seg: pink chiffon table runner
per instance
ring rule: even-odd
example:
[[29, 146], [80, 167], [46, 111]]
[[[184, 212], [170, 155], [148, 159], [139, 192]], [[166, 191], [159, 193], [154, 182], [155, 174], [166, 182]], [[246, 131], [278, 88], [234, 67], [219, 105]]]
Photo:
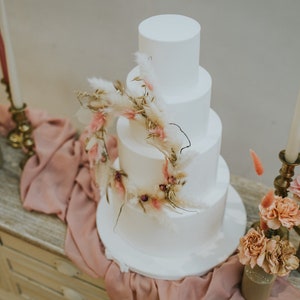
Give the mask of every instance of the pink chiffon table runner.
[[[152, 279], [133, 272], [122, 273], [117, 264], [105, 257], [104, 248], [99, 237], [96, 226], [96, 210], [99, 200], [99, 192], [93, 180], [93, 176], [83, 145], [83, 134], [78, 136], [77, 132], [70, 122], [66, 119], [50, 117], [46, 112], [34, 110], [27, 110], [27, 114], [34, 128], [33, 135], [36, 146], [36, 154], [27, 161], [22, 173], [20, 183], [20, 194], [24, 209], [47, 214], [54, 214], [66, 224], [67, 230], [65, 241], [65, 253], [81, 270], [93, 277], [100, 277], [104, 279], [108, 295], [112, 300], [136, 300], [143, 299], [154, 300], [158, 299], [169, 300], [185, 299], [192, 300], [202, 300], [243, 299], [240, 292], [240, 284], [244, 267], [239, 263], [236, 253], [232, 255], [228, 260], [203, 276], [190, 276], [179, 280], [173, 281]], [[284, 278], [277, 278], [271, 294], [270, 300], [281, 299], [300, 299], [300, 291], [294, 287]], [[7, 106], [0, 105], [0, 134], [5, 136], [14, 126]], [[116, 155], [116, 142], [113, 138], [110, 142], [111, 155]]]

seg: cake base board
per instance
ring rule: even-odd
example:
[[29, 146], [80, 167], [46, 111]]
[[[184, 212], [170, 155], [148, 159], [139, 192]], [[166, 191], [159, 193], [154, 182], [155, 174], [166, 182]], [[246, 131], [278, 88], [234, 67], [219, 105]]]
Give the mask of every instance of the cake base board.
[[189, 255], [170, 257], [160, 257], [148, 255], [134, 248], [121, 238], [114, 230], [116, 220], [114, 216], [112, 206], [105, 200], [100, 201], [97, 210], [97, 228], [101, 239], [106, 249], [107, 258], [114, 260], [120, 267], [122, 271], [130, 270], [148, 277], [158, 279], [173, 280], [177, 280], [187, 276], [199, 276], [203, 275], [219, 264], [225, 261], [236, 249], [238, 245], [240, 237], [244, 235], [246, 228], [247, 217], [244, 205], [239, 195], [232, 186], [229, 186], [224, 218], [221, 233], [213, 240], [204, 247], [200, 248]]

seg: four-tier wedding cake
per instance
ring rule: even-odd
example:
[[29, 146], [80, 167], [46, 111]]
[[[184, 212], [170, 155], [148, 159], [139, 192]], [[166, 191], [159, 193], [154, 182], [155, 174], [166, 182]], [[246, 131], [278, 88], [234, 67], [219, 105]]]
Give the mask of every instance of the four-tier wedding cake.
[[[88, 152], [93, 153], [102, 196], [97, 212], [97, 226], [101, 239], [105, 246], [107, 257], [115, 260], [123, 270], [129, 269], [154, 278], [176, 279], [189, 275], [201, 275], [226, 259], [235, 249], [245, 229], [246, 215], [241, 199], [230, 185], [230, 176], [228, 166], [220, 155], [222, 125], [218, 116], [210, 107], [212, 80], [208, 72], [199, 65], [200, 39], [200, 24], [193, 19], [179, 15], [158, 15], [144, 20], [139, 26], [139, 51], [136, 56], [138, 65], [128, 75], [125, 88], [119, 81], [113, 84], [102, 80], [91, 79], [92, 86], [96, 89], [95, 94], [89, 97], [89, 105], [98, 117], [93, 120], [94, 127], [87, 145]], [[116, 131], [118, 139], [118, 158], [109, 164], [110, 157], [105, 126], [111, 116], [117, 116]]]

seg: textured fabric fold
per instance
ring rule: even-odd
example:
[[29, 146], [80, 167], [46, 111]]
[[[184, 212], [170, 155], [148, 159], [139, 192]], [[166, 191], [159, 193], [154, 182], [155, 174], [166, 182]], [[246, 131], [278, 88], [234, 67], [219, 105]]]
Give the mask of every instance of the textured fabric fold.
[[49, 214], [56, 214], [61, 220], [65, 221], [65, 217], [69, 199], [74, 186], [74, 179], [78, 171], [78, 167], [81, 160], [81, 154], [82, 150], [79, 142], [74, 139], [76, 133], [69, 122], [57, 119], [42, 123], [39, 127], [35, 128], [33, 136], [35, 141], [37, 151], [35, 155], [29, 159], [24, 168], [21, 178], [21, 198], [25, 209], [34, 210]]
[[[82, 146], [82, 142], [78, 138], [75, 130], [68, 120], [63, 119], [51, 118], [44, 112], [30, 110], [26, 112], [34, 127], [34, 136], [36, 147], [36, 155], [30, 158], [25, 166], [21, 176], [20, 191], [24, 208], [48, 214], [55, 214], [66, 223], [67, 229], [65, 244], [66, 255], [82, 270], [91, 276], [104, 278], [108, 295], [113, 300], [138, 300], [142, 299], [153, 300], [180, 300], [184, 299], [195, 300], [242, 300], [239, 287], [242, 276], [243, 266], [239, 263], [237, 255], [233, 255], [225, 262], [203, 276], [192, 276], [176, 281], [158, 280], [149, 278], [133, 272], [122, 273], [116, 263], [107, 259], [104, 253], [104, 248], [98, 235], [96, 224], [96, 211], [99, 198], [99, 189], [95, 186], [86, 154]], [[284, 278], [278, 278], [275, 283], [270, 300], [281, 299], [288, 299], [293, 300], [300, 299], [300, 291], [287, 282]], [[0, 134], [5, 135], [14, 127], [7, 106], [0, 106]], [[112, 157], [116, 157], [116, 140], [109, 141], [110, 153]]]
[[107, 292], [111, 300], [117, 299], [132, 300], [145, 299], [150, 300], [165, 299], [159, 297], [157, 284], [155, 280], [132, 272], [128, 272], [122, 273], [116, 263], [112, 262], [106, 273], [104, 278]]
[[97, 202], [92, 199], [91, 195], [87, 195], [84, 191], [81, 184], [85, 182], [89, 174], [86, 169], [82, 169], [78, 176], [77, 180], [84, 180], [80, 183], [76, 183], [72, 193], [67, 215], [68, 233], [65, 245], [65, 250], [67, 255], [88, 274], [94, 277], [103, 277], [109, 264], [109, 262], [104, 255], [104, 250], [101, 242], [99, 238], [96, 226], [96, 216]]

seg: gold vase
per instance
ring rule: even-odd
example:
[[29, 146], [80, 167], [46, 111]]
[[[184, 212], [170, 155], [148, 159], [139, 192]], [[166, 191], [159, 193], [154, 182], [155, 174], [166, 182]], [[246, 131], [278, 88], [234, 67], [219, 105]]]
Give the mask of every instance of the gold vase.
[[244, 266], [244, 271], [242, 281], [241, 290], [243, 297], [247, 300], [265, 300], [269, 298], [273, 284], [276, 278], [276, 275], [266, 273], [260, 266], [256, 266], [252, 269], [249, 265]]

